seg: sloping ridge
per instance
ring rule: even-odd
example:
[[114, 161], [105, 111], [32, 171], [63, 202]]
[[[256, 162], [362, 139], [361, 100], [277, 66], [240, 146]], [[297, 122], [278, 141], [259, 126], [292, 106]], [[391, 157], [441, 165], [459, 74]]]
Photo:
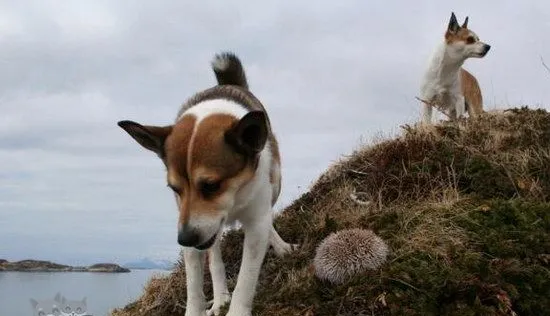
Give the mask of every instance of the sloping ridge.
[[[285, 240], [302, 244], [300, 250], [281, 259], [269, 252], [263, 266], [254, 305], [254, 314], [272, 316], [306, 315], [313, 316], [356, 315], [515, 315], [550, 315], [550, 122], [550, 114], [544, 110], [523, 108], [487, 113], [474, 120], [465, 119], [454, 125], [446, 123], [431, 127], [403, 126], [402, 136], [364, 147], [329, 168], [305, 194], [288, 206], [275, 221], [277, 229]], [[311, 265], [317, 245], [331, 233], [346, 228], [370, 228], [386, 241], [391, 250], [387, 261], [380, 269], [356, 277], [348, 283], [337, 286], [317, 280]], [[184, 315], [185, 299], [185, 277], [182, 259], [169, 277], [153, 278], [146, 287], [143, 296], [124, 308], [114, 311], [112, 315]], [[242, 232], [231, 232], [224, 237], [223, 254], [230, 279], [230, 290], [234, 285], [240, 262]], [[205, 294], [211, 299], [210, 277], [206, 275]]]

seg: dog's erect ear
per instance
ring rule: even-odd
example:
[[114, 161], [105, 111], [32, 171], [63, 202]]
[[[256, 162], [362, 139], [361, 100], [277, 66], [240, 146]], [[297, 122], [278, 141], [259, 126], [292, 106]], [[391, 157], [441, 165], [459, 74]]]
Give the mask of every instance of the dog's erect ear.
[[469, 19], [469, 17], [467, 16], [464, 21], [464, 22], [461, 27], [462, 28], [467, 28], [468, 23]]
[[225, 141], [236, 149], [235, 150], [248, 156], [252, 156], [262, 151], [266, 143], [268, 134], [267, 117], [264, 111], [251, 111], [243, 117], [229, 130], [225, 134]]
[[35, 307], [39, 304], [38, 303], [34, 298], [33, 300], [31, 297], [30, 302], [33, 308], [37, 308]]
[[453, 11], [448, 25], [448, 31], [453, 32], [451, 33], [456, 33], [460, 27], [458, 23], [455, 15]]
[[119, 121], [117, 125], [122, 128], [143, 147], [156, 153], [160, 157], [164, 157], [164, 143], [167, 137], [171, 132], [172, 126], [159, 127], [155, 126], [144, 126], [138, 123], [131, 121], [126, 120], [124, 121]]

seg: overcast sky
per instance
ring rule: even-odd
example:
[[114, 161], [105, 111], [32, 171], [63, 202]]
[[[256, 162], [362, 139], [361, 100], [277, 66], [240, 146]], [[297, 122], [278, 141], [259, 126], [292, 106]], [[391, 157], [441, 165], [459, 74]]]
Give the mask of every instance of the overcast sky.
[[399, 125], [418, 121], [421, 107], [415, 100], [429, 55], [441, 41], [452, 10], [461, 22], [469, 14], [469, 27], [493, 47], [486, 58], [467, 61], [465, 67], [477, 76], [484, 94], [486, 109], [522, 105], [547, 108], [550, 103], [550, 74], [541, 66], [541, 55], [550, 63], [550, 1], [533, 1], [413, 1], [230, 1], [90, 1], [36, 1], [0, 1], [0, 228], [0, 257], [12, 260], [31, 258], [86, 264], [101, 261], [125, 262], [139, 257], [177, 258], [176, 227], [177, 214], [172, 194], [165, 184], [164, 167], [155, 155], [141, 148], [115, 123], [125, 118], [147, 124], [171, 124], [180, 104], [191, 95], [216, 83], [209, 62], [217, 51], [232, 50], [242, 59], [252, 90], [266, 106], [281, 147], [283, 163], [283, 193], [276, 209], [282, 208], [305, 191], [327, 166], [356, 148], [363, 141], [398, 132]]

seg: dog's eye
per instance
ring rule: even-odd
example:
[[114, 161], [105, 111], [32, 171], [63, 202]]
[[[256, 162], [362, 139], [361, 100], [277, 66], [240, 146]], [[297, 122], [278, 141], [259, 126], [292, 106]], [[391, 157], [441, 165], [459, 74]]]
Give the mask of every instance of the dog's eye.
[[200, 184], [200, 190], [202, 195], [206, 198], [207, 198], [216, 193], [221, 187], [221, 182], [217, 181], [213, 182], [214, 181], [202, 181]]
[[170, 184], [166, 185], [171, 189], [177, 194], [180, 195], [181, 193], [181, 188], [174, 186]]
[[466, 42], [469, 44], [473, 44], [475, 42], [475, 38], [472, 36], [470, 36], [468, 37]]

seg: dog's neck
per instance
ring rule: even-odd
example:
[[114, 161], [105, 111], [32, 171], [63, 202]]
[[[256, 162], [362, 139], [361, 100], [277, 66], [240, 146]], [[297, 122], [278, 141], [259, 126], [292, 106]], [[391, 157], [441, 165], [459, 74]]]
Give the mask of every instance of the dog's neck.
[[459, 72], [466, 58], [463, 58], [452, 54], [448, 47], [447, 43], [443, 41], [437, 48], [432, 58], [430, 67], [429, 68], [429, 75], [434, 78], [436, 78], [443, 82], [453, 81], [458, 78]]

